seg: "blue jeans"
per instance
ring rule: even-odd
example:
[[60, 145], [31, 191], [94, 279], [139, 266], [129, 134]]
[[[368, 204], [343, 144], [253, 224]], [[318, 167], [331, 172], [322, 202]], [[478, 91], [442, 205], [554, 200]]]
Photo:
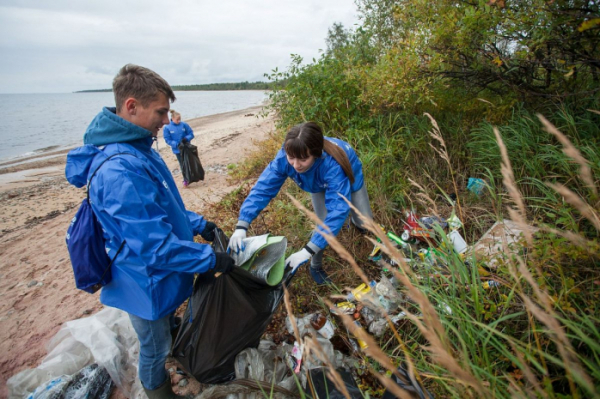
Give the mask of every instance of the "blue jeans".
[[157, 320], [146, 320], [132, 314], [129, 314], [133, 327], [137, 334], [140, 344], [140, 351], [138, 371], [139, 377], [144, 388], [151, 390], [155, 389], [162, 385], [168, 377], [165, 367], [166, 359], [170, 351], [172, 342], [171, 330], [174, 325], [174, 315], [169, 315]]

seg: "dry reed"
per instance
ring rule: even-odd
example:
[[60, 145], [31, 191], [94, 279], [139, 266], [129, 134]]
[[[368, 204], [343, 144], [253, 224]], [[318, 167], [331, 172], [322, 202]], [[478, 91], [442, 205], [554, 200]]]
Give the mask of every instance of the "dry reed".
[[574, 147], [570, 140], [542, 115], [540, 114], [536, 114], [544, 126], [545, 130], [556, 137], [563, 146], [563, 153], [579, 164], [580, 168], [580, 177], [591, 191], [597, 196], [598, 193], [593, 179], [591, 169], [587, 160], [583, 157], [578, 149]]

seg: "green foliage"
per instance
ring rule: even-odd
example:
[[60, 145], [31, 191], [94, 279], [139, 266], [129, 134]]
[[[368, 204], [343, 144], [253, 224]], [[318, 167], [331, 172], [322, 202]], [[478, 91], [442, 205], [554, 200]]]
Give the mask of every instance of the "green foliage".
[[[456, 2], [445, 0], [404, 0], [392, 2], [388, 0], [362, 0], [358, 2], [367, 25], [376, 32], [379, 44], [386, 49], [386, 54], [411, 52], [418, 55], [420, 62], [412, 66], [420, 71], [423, 78], [434, 76], [453, 80], [451, 91], [466, 89], [471, 96], [483, 92], [490, 96], [510, 96], [533, 105], [541, 99], [560, 100], [569, 97], [589, 97], [599, 90], [600, 50], [597, 44], [600, 38], [600, 30], [592, 21], [599, 16], [599, 4], [593, 0], [559, 1], [530, 0], [523, 2], [499, 0], [467, 2]], [[394, 71], [389, 69], [387, 76], [394, 76]]]
[[278, 127], [286, 130], [296, 124], [305, 121], [316, 121], [332, 131], [342, 132], [351, 127], [360, 127], [366, 114], [365, 108], [356, 100], [360, 93], [359, 86], [360, 82], [351, 75], [347, 74], [345, 62], [337, 58], [323, 56], [312, 65], [302, 65], [302, 58], [296, 55], [292, 59], [292, 63], [288, 71], [282, 72], [275, 70], [267, 77], [277, 84], [282, 80], [287, 81], [285, 88], [280, 90], [276, 89], [270, 94], [271, 107], [279, 113]]
[[[598, 307], [600, 280], [598, 230], [594, 221], [600, 211], [599, 196], [582, 181], [579, 165], [566, 155], [556, 137], [544, 131], [536, 113], [540, 112], [560, 129], [586, 159], [595, 180], [600, 176], [600, 117], [592, 111], [600, 109], [600, 29], [598, 3], [590, 0], [510, 2], [506, 0], [459, 1], [437, 0], [357, 0], [362, 25], [350, 32], [337, 23], [327, 33], [328, 52], [306, 64], [296, 55], [286, 72], [275, 70], [266, 76], [276, 85], [271, 94], [271, 108], [277, 112], [280, 134], [299, 122], [311, 120], [320, 123], [328, 134], [351, 142], [361, 158], [376, 221], [397, 232], [403, 227], [398, 211], [408, 207], [446, 217], [452, 209], [446, 198], [453, 193], [459, 198], [464, 237], [472, 244], [494, 221], [506, 218], [506, 207], [514, 205], [502, 182], [500, 151], [493, 130], [498, 127], [509, 156], [517, 186], [527, 206], [527, 218], [547, 231], [538, 233], [532, 247], [521, 242], [505, 253], [495, 269], [485, 260], [471, 255], [466, 263], [453, 252], [439, 250], [436, 266], [417, 261], [410, 281], [435, 307], [442, 326], [443, 347], [465, 372], [483, 385], [484, 396], [430, 353], [431, 335], [413, 320], [401, 320], [395, 335], [387, 334], [378, 343], [393, 362], [400, 363], [411, 357], [429, 389], [441, 397], [511, 397], [515, 395], [556, 398], [592, 396], [600, 385], [600, 342]], [[290, 236], [292, 248], [299, 248], [310, 234], [310, 223], [280, 194], [265, 215], [264, 228]], [[364, 260], [372, 247], [344, 228], [338, 237], [370, 277], [377, 278], [381, 270]], [[339, 287], [356, 285], [360, 282], [340, 258], [328, 250], [325, 263]], [[465, 190], [468, 177], [482, 177], [488, 182], [485, 193], [478, 196]], [[546, 183], [563, 183], [586, 205], [578, 207]], [[446, 151], [444, 160], [437, 151], [443, 146], [429, 135], [433, 125], [423, 112], [435, 116]], [[312, 285], [303, 279], [292, 290], [292, 296], [315, 299]], [[292, 184], [284, 188], [309, 206], [309, 199]], [[591, 385], [573, 365], [566, 349], [591, 379]], [[424, 310], [411, 299], [404, 306], [417, 315]], [[492, 278], [501, 285], [484, 289], [484, 283]], [[360, 363], [379, 368], [372, 359]], [[562, 330], [569, 339], [558, 339]], [[558, 320], [558, 328], [547, 320]], [[340, 294], [331, 287], [328, 294]]]

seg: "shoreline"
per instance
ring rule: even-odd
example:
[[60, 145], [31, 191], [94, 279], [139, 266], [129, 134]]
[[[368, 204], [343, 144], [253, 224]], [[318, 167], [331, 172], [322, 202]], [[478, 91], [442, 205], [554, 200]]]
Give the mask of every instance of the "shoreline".
[[[36, 183], [41, 181], [40, 176], [45, 178], [54, 177], [64, 173], [64, 166], [66, 163], [66, 156], [68, 152], [84, 144], [82, 143], [58, 149], [53, 145], [48, 152], [40, 149], [38, 153], [20, 156], [3, 160], [0, 160], [0, 193], [15, 188], [19, 188], [32, 183]], [[242, 114], [246, 115], [248, 114], [259, 115], [262, 111], [265, 105], [259, 105], [238, 110], [208, 115], [187, 120], [184, 121], [193, 128], [202, 125], [205, 121], [220, 120]], [[166, 146], [161, 131], [158, 136], [159, 148]]]

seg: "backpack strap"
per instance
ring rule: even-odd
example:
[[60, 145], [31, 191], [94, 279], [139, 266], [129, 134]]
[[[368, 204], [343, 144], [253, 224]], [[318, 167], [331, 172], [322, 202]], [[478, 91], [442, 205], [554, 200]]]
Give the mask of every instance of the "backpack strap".
[[[102, 161], [100, 165], [95, 169], [90, 178], [87, 185], [87, 190], [86, 194], [88, 203], [89, 205], [89, 193], [91, 182], [93, 178], [96, 174], [102, 165], [110, 159], [119, 155], [125, 155], [136, 156], [130, 153], [118, 153], [107, 157], [106, 159]], [[126, 242], [124, 239], [119, 248], [107, 267], [104, 271], [100, 281], [104, 281], [103, 280], [107, 272], [110, 268], [118, 255], [124, 246]], [[93, 208], [92, 211], [93, 213]]]

